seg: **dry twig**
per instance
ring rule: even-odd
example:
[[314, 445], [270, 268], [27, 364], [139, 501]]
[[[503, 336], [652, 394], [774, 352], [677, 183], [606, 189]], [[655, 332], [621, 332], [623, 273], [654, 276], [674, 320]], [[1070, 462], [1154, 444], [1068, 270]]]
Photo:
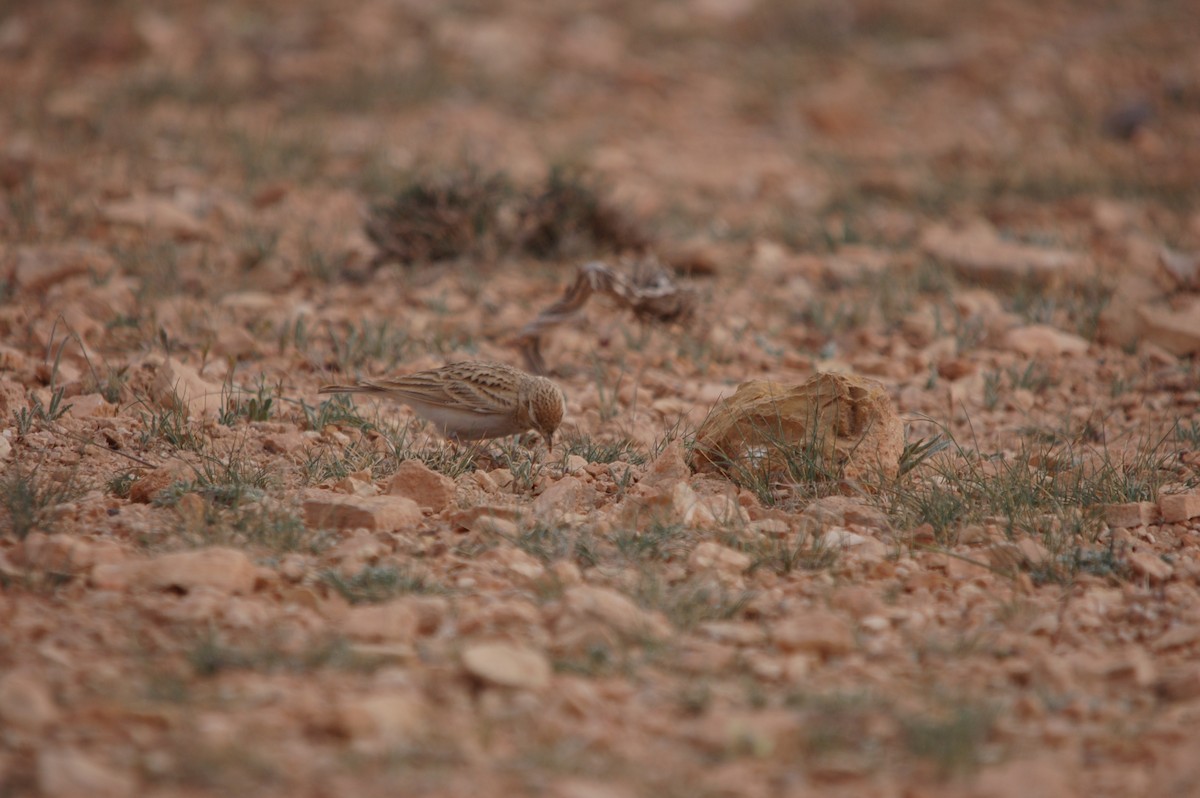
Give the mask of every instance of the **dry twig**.
[[619, 305], [630, 309], [638, 320], [668, 323], [687, 320], [695, 310], [695, 292], [689, 288], [680, 286], [665, 269], [653, 262], [639, 261], [628, 278], [600, 261], [591, 261], [578, 267], [576, 280], [560, 298], [523, 327], [510, 342], [520, 350], [530, 371], [537, 374], [544, 374], [548, 371], [541, 350], [542, 337], [548, 329], [563, 323], [578, 314], [594, 292], [614, 297]]

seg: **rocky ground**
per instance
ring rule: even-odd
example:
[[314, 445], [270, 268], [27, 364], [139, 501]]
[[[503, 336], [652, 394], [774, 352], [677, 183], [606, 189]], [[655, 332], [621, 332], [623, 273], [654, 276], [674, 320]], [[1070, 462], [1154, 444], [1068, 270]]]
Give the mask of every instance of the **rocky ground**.
[[[270, 2], [110, 3], [46, 0], [0, 6], [0, 734], [0, 795], [792, 796], [1189, 796], [1200, 778], [1200, 234], [1200, 61], [1192, 3], [703, 0], [581, 3]], [[559, 299], [588, 260], [605, 262], [621, 287], [541, 332], [538, 356], [568, 395], [568, 417], [552, 454], [534, 437], [454, 448], [393, 402], [318, 397], [319, 385], [481, 357], [528, 365], [523, 327]], [[851, 424], [835, 450], [783, 434], [710, 468], [696, 439], [747, 380], [797, 387], [818, 372], [837, 373], [905, 436], [864, 461]]]

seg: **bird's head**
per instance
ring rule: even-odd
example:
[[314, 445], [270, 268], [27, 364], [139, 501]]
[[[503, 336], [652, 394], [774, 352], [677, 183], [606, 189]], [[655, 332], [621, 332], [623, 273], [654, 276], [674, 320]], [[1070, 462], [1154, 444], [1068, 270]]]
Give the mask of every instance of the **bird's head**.
[[552, 450], [553, 435], [560, 425], [565, 413], [565, 398], [560, 388], [552, 381], [543, 377], [535, 377], [526, 383], [519, 398], [521, 406], [532, 428], [540, 434], [546, 442], [548, 450]]

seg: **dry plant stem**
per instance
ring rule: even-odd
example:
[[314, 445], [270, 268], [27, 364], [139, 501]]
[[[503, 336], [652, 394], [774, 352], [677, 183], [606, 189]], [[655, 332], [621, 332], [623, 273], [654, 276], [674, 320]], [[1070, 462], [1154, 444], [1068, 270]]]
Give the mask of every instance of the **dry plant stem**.
[[598, 293], [613, 297], [621, 306], [630, 309], [638, 319], [667, 323], [685, 320], [695, 311], [695, 293], [689, 289], [678, 285], [664, 269], [655, 265], [636, 265], [630, 278], [620, 274], [602, 261], [591, 261], [578, 267], [576, 280], [560, 298], [523, 327], [510, 342], [521, 351], [529, 370], [537, 374], [547, 374], [547, 367], [541, 351], [541, 339], [547, 330], [570, 319], [579, 313], [592, 295]]

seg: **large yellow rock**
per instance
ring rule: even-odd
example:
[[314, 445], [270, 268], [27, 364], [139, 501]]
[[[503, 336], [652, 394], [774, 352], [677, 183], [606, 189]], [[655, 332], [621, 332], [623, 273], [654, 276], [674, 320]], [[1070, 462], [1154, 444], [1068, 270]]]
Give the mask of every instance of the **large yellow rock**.
[[890, 477], [897, 474], [904, 445], [903, 426], [883, 385], [876, 380], [852, 375], [825, 373], [816, 375], [800, 385], [758, 380], [743, 383], [732, 396], [721, 401], [698, 431], [691, 463], [698, 470], [719, 471], [734, 476], [741, 474], [771, 475], [784, 480], [800, 478], [793, 465], [806, 456], [820, 463], [822, 473], [854, 479], [879, 474]]

